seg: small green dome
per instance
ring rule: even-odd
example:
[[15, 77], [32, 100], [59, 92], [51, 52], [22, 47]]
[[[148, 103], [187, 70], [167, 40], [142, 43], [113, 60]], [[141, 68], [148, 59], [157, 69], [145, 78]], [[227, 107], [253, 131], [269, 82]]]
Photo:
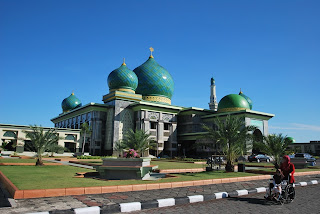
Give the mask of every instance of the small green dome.
[[128, 69], [125, 63], [123, 63], [120, 67], [114, 70], [109, 74], [107, 82], [110, 90], [119, 89], [127, 89], [135, 91], [138, 85], [138, 78], [137, 76], [132, 70]]
[[[145, 100], [153, 101], [158, 102], [166, 102], [170, 104], [174, 89], [174, 82], [169, 72], [164, 68], [156, 62], [152, 55], [148, 60], [144, 63], [138, 67], [133, 70], [136, 74], [138, 78], [139, 83], [136, 92], [143, 95]], [[163, 100], [160, 98], [163, 97]]]
[[284, 140], [289, 141], [292, 143], [295, 143], [296, 142], [294, 138], [292, 137], [286, 137], [287, 138]]
[[240, 89], [239, 95], [245, 98], [249, 104], [250, 108], [251, 111], [252, 109], [252, 101], [249, 97], [244, 94], [243, 93]]
[[61, 105], [62, 107], [63, 112], [67, 112], [79, 107], [83, 106], [82, 105], [81, 101], [74, 95], [74, 93], [71, 94], [71, 95], [63, 100]]
[[230, 94], [228, 95], [227, 95], [221, 99], [218, 105], [218, 112], [224, 112], [237, 111], [241, 110], [250, 109], [250, 108], [249, 104], [245, 98], [237, 94]]

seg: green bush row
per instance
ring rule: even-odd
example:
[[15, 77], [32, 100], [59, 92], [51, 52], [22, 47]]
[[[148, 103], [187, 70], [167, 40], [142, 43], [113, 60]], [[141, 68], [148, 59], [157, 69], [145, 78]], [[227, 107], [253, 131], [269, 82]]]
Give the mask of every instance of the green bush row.
[[178, 157], [174, 158], [155, 158], [151, 160], [172, 160], [179, 161], [194, 162], [204, 162], [208, 161], [205, 159], [201, 159], [187, 158], [183, 158]]
[[189, 158], [185, 158], [181, 160], [186, 161], [196, 161], [194, 162], [201, 161], [206, 161], [206, 159], [199, 159]]
[[87, 156], [83, 155], [81, 156], [77, 156], [77, 159], [96, 159], [107, 158], [114, 157], [112, 156]]

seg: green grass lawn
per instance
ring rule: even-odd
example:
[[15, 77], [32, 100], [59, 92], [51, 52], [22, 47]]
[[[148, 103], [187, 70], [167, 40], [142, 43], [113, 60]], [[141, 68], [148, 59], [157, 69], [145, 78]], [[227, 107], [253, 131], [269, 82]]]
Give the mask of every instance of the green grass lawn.
[[[22, 159], [6, 158], [2, 158], [1, 160], [0, 158], [0, 163], [36, 163], [36, 159]], [[47, 161], [43, 161], [44, 163], [48, 163]]]
[[104, 186], [122, 185], [137, 184], [160, 183], [171, 182], [188, 181], [210, 179], [232, 177], [239, 177], [256, 175], [258, 174], [242, 173], [241, 172], [227, 173], [220, 171], [195, 173], [175, 174], [176, 177], [164, 178], [157, 181], [126, 180], [118, 180], [108, 181], [100, 180], [89, 178], [74, 178], [76, 172], [91, 172], [96, 170], [82, 169], [70, 166], [44, 166], [40, 167], [30, 166], [0, 166], [0, 170], [16, 185], [18, 189], [39, 189], [56, 188], [79, 187]]
[[[308, 167], [310, 168], [300, 169], [295, 169], [296, 172], [300, 172], [315, 171], [320, 171], [320, 168], [312, 167]], [[261, 171], [270, 172], [274, 172], [276, 171], [275, 168], [260, 168], [255, 170], [254, 168], [252, 171]]]
[[300, 169], [295, 169], [296, 172], [300, 172], [313, 171], [320, 171], [320, 169], [318, 168], [314, 168], [308, 167], [310, 168]]
[[263, 162], [257, 163], [259, 162], [244, 162], [246, 166], [262, 166], [260, 167], [267, 166], [275, 166], [271, 163]]
[[201, 164], [187, 163], [181, 162], [177, 162], [159, 161], [151, 161], [151, 165], [158, 165], [158, 169], [186, 169], [199, 168], [203, 168], [207, 165]]
[[313, 169], [320, 169], [320, 165], [315, 165], [317, 166], [311, 166], [308, 168]]

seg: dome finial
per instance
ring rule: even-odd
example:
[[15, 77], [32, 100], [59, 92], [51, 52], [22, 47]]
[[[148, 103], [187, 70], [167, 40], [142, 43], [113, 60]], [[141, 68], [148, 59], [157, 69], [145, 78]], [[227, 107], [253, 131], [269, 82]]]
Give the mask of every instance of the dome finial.
[[152, 53], [154, 50], [151, 46], [149, 49], [151, 53], [150, 52], [150, 57], [148, 58], [154, 58], [152, 54]]
[[126, 66], [125, 59], [126, 58], [123, 58], [123, 63], [121, 64]]
[[74, 90], [72, 90], [72, 95], [74, 95]]
[[240, 90], [239, 95], [243, 93], [240, 87]]

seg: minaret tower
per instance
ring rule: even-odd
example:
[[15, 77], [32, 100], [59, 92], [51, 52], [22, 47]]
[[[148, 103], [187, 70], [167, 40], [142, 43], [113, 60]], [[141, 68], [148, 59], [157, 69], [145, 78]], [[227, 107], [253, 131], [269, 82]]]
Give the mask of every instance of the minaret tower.
[[210, 101], [209, 106], [210, 110], [212, 110], [217, 111], [218, 107], [218, 105], [216, 95], [216, 89], [215, 82], [214, 78], [211, 78], [210, 93], [211, 91], [210, 96]]

